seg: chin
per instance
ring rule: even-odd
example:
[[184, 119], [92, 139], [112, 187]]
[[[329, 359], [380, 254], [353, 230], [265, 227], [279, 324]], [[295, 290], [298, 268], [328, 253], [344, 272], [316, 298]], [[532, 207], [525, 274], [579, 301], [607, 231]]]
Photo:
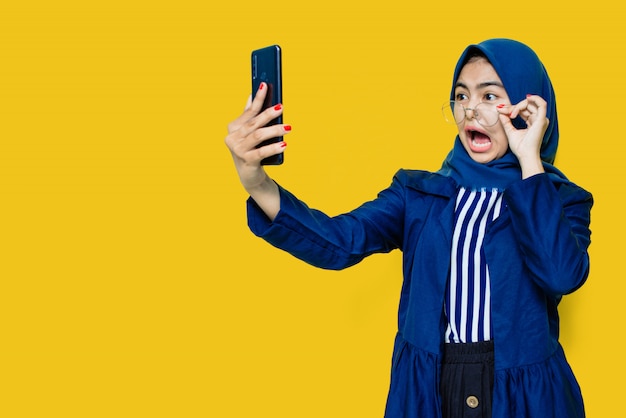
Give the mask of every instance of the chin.
[[495, 160], [499, 158], [499, 156], [491, 150], [486, 152], [479, 152], [473, 151], [466, 143], [465, 150], [467, 152], [471, 159], [478, 163], [484, 164]]
[[470, 153], [470, 157], [476, 162], [483, 164], [485, 164], [495, 160], [499, 158], [497, 155], [483, 154], [474, 153]]

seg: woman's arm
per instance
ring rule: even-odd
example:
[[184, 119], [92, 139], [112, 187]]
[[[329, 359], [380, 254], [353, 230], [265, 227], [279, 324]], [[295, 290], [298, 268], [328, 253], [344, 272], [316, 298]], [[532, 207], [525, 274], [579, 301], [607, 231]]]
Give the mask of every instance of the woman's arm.
[[281, 104], [261, 112], [262, 105], [267, 93], [266, 83], [262, 83], [254, 99], [249, 98], [243, 113], [235, 120], [228, 125], [228, 134], [224, 140], [230, 151], [241, 182], [245, 189], [268, 217], [273, 220], [276, 216], [280, 209], [280, 200], [278, 188], [274, 181], [267, 175], [261, 163], [264, 158], [284, 152], [286, 142], [278, 142], [258, 148], [256, 147], [264, 140], [287, 134], [291, 129], [290, 125], [279, 124], [281, 125], [265, 126], [283, 112]]
[[279, 187], [280, 203], [280, 212], [273, 220], [269, 219], [254, 200], [248, 200], [248, 224], [253, 233], [275, 246], [312, 265], [327, 269], [342, 269], [357, 263], [370, 254], [385, 252], [402, 247], [405, 203], [404, 198], [404, 187], [396, 176], [391, 186], [379, 193], [377, 198], [362, 205], [353, 211], [336, 216], [329, 216], [321, 211], [309, 207], [285, 189]]
[[590, 215], [593, 199], [590, 193], [571, 183], [563, 183], [555, 185], [547, 174], [540, 174], [511, 185], [504, 194], [517, 240], [523, 254], [525, 263], [533, 275], [533, 279], [548, 293], [554, 295], [562, 295], [573, 292], [584, 283], [589, 273], [589, 256], [587, 250], [590, 243]]

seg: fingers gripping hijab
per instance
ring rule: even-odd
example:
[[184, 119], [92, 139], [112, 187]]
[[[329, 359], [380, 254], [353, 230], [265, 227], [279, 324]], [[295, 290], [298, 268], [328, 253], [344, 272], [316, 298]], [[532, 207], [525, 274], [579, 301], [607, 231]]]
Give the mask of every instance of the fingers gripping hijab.
[[[477, 50], [485, 55], [499, 76], [512, 104], [525, 100], [527, 94], [539, 95], [547, 101], [547, 117], [550, 121], [542, 142], [540, 155], [546, 172], [557, 181], [567, 181], [564, 175], [553, 166], [558, 144], [559, 135], [555, 96], [551, 82], [545, 69], [535, 52], [525, 45], [517, 41], [506, 39], [492, 39], [477, 44], [468, 46], [461, 56], [455, 68], [450, 99], [454, 100], [455, 84], [464, 65], [473, 52]], [[472, 189], [495, 188], [503, 190], [510, 184], [521, 179], [521, 168], [515, 155], [509, 150], [503, 157], [485, 164], [476, 162], [467, 154], [457, 134], [453, 149], [446, 158], [439, 173], [454, 178], [459, 185]], [[519, 129], [527, 128], [522, 118], [518, 117], [512, 121], [514, 126]]]

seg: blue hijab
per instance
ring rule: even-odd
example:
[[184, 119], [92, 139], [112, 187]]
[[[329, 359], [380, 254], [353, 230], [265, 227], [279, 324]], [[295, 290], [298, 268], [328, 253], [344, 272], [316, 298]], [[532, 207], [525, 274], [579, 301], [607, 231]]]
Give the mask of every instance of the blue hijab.
[[[473, 52], [477, 50], [485, 55], [499, 76], [512, 104], [517, 103], [526, 98], [526, 94], [537, 94], [547, 101], [547, 117], [550, 122], [543, 138], [540, 154], [545, 171], [557, 182], [567, 181], [566, 176], [553, 166], [559, 139], [558, 123], [554, 90], [546, 70], [536, 54], [527, 46], [517, 41], [506, 39], [491, 39], [477, 44], [468, 46], [460, 57], [455, 68], [450, 99], [454, 100], [455, 84], [462, 69]], [[509, 184], [521, 179], [521, 168], [515, 156], [509, 149], [503, 157], [485, 164], [475, 162], [466, 151], [457, 135], [453, 148], [445, 160], [439, 173], [451, 177], [461, 186], [472, 189], [493, 188], [504, 190]], [[520, 116], [511, 121], [517, 129], [526, 129], [526, 124]]]

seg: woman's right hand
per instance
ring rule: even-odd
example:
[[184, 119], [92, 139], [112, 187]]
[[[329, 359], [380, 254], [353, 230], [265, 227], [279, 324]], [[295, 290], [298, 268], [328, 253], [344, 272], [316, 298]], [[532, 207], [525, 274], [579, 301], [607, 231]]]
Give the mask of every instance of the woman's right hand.
[[272, 220], [279, 211], [280, 199], [277, 185], [268, 177], [260, 161], [267, 157], [284, 152], [287, 143], [283, 141], [256, 148], [262, 141], [287, 134], [292, 128], [288, 125], [281, 124], [265, 126], [272, 120], [279, 116], [283, 110], [281, 104], [269, 108], [261, 112], [262, 106], [268, 89], [266, 84], [262, 83], [254, 99], [249, 98], [243, 113], [236, 119], [228, 125], [228, 134], [225, 138], [225, 142], [231, 153], [241, 182], [244, 188]]

